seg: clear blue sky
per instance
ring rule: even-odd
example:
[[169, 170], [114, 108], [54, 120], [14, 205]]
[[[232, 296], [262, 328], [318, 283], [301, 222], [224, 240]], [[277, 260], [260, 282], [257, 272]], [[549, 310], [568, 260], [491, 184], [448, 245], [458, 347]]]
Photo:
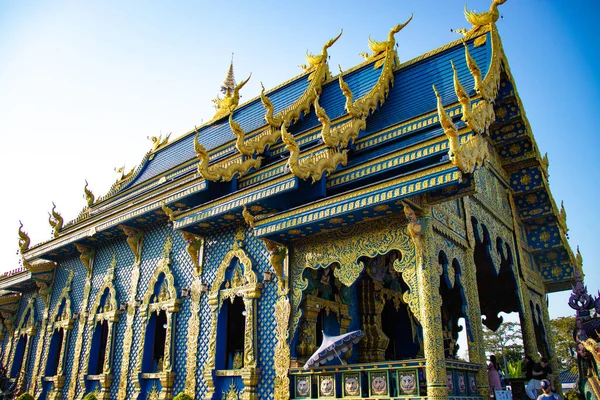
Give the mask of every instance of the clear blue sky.
[[[235, 52], [235, 70], [238, 81], [254, 73], [241, 95], [246, 100], [258, 95], [261, 80], [268, 89], [298, 74], [306, 51], [319, 52], [323, 43], [344, 29], [343, 37], [329, 50], [331, 70], [336, 72], [338, 63], [346, 70], [362, 60], [357, 54], [367, 50], [367, 36], [382, 41], [390, 28], [414, 13], [414, 20], [397, 37], [399, 55], [403, 62], [458, 38], [450, 29], [464, 27], [463, 0], [325, 1], [239, 1], [217, 2], [183, 1], [0, 1], [0, 124], [2, 184], [0, 238], [0, 271], [18, 267], [16, 254], [18, 219], [22, 219], [34, 244], [51, 238], [46, 216], [54, 200], [66, 220], [75, 217], [84, 205], [83, 188], [86, 177], [97, 196], [105, 193], [116, 178], [113, 168], [125, 164], [134, 168], [152, 144], [145, 137], [172, 132], [175, 138], [213, 116], [212, 102], [227, 71], [231, 53]], [[509, 0], [500, 8], [503, 18], [498, 24], [511, 69], [540, 149], [550, 155], [550, 186], [558, 204], [564, 199], [573, 250], [578, 244], [583, 254], [587, 285], [594, 294], [600, 288], [600, 274], [595, 263], [600, 257], [596, 228], [600, 226], [597, 203], [599, 130], [597, 122], [600, 62], [597, 27], [600, 4], [597, 0]], [[568, 292], [550, 296], [551, 317], [573, 314], [566, 304]], [[480, 11], [489, 9], [490, 0], [470, 0], [467, 7]]]

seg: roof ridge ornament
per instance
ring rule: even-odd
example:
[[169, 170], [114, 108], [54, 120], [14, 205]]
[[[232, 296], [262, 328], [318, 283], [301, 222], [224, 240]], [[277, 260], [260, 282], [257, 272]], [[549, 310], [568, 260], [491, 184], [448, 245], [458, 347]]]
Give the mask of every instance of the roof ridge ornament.
[[84, 193], [84, 198], [86, 201], [88, 207], [90, 207], [93, 205], [95, 198], [94, 194], [93, 193], [89, 188], [88, 190], [88, 182], [86, 178], [85, 182]]
[[223, 99], [219, 96], [212, 100], [215, 106], [216, 112], [212, 119], [213, 121], [224, 117], [233, 112], [238, 106], [240, 97], [239, 92], [250, 79], [252, 74], [245, 80], [236, 85], [234, 76], [233, 75], [233, 53], [232, 55], [232, 59], [228, 73], [221, 87], [221, 91], [224, 95]]
[[341, 164], [346, 166], [348, 158], [348, 149], [341, 150], [337, 148], [332, 149], [328, 149], [318, 154], [314, 153], [300, 161], [300, 148], [293, 135], [288, 132], [285, 122], [281, 127], [281, 134], [282, 140], [290, 154], [288, 161], [289, 168], [294, 175], [304, 180], [311, 178], [313, 184], [321, 179], [324, 173], [327, 176]]
[[52, 203], [53, 207], [51, 211], [50, 213], [49, 211], [49, 217], [48, 221], [50, 225], [53, 229], [53, 234], [54, 238], [57, 238], [60, 234], [60, 230], [62, 229], [63, 223], [63, 219], [60, 213], [56, 212], [56, 206], [54, 202]]
[[151, 151], [155, 152], [159, 149], [167, 144], [172, 133], [173, 132], [168, 133], [163, 139], [162, 136], [162, 132], [158, 137], [154, 136], [147, 136], [147, 139], [151, 141], [153, 143]]
[[441, 98], [434, 84], [432, 86], [437, 99], [437, 105], [438, 117], [445, 134], [449, 142], [449, 149], [448, 153], [451, 162], [456, 166], [464, 173], [473, 173], [477, 166], [483, 166], [484, 160], [490, 156], [488, 146], [486, 140], [483, 135], [475, 134], [467, 141], [461, 144], [458, 128], [455, 125], [444, 109]]
[[196, 155], [199, 160], [197, 171], [204, 179], [215, 182], [229, 182], [236, 176], [244, 176], [251, 168], [258, 169], [261, 164], [262, 157], [253, 158], [249, 158], [240, 162], [236, 160], [231, 161], [225, 166], [214, 165], [210, 166], [210, 157], [205, 147], [198, 142], [199, 133], [195, 127], [196, 133], [194, 140], [194, 147]]
[[[498, 10], [498, 6], [505, 3], [508, 0], [493, 0], [488, 12], [477, 13], [474, 11], [469, 11], [465, 3], [464, 10], [465, 19], [473, 26], [468, 30], [464, 28], [456, 29], [455, 31], [467, 37], [471, 37], [483, 34], [484, 33], [493, 26], [498, 19], [500, 15]], [[483, 45], [486, 41], [486, 37], [483, 36], [476, 39], [474, 43], [476, 47]]]
[[328, 66], [328, 50], [341, 36], [344, 30], [341, 30], [339, 34], [324, 44], [322, 50], [322, 54], [316, 56], [307, 52], [306, 57], [308, 65], [303, 65], [299, 66], [306, 72], [310, 72], [308, 79], [309, 83], [303, 94], [292, 104], [281, 111], [276, 115], [274, 115], [274, 108], [272, 103], [268, 97], [264, 94], [264, 89], [261, 93], [261, 99], [266, 111], [265, 118], [268, 124], [278, 130], [283, 125], [289, 126], [298, 120], [300, 116], [309, 112], [314, 101], [316, 94], [321, 92], [322, 85], [331, 75]]
[[[369, 47], [373, 53], [366, 56], [366, 60], [371, 60], [375, 58], [383, 52], [387, 52], [394, 49], [396, 44], [394, 35], [403, 29], [409, 23], [410, 23], [413, 17], [412, 13], [408, 20], [404, 23], [399, 24], [391, 28], [389, 33], [387, 41], [382, 41], [380, 42], [371, 40], [370, 35], [368, 38], [368, 43]], [[395, 58], [396, 65], [398, 67], [399, 61], [396, 53]], [[362, 53], [363, 56], [366, 53]]]
[[266, 129], [246, 142], [245, 139], [246, 135], [241, 126], [241, 125], [233, 121], [233, 114], [229, 114], [229, 124], [232, 131], [236, 136], [236, 147], [240, 153], [246, 156], [250, 156], [263, 154], [272, 145], [277, 142], [281, 135], [280, 131], [269, 124]]
[[18, 244], [19, 242], [19, 248], [22, 255], [29, 250], [30, 240], [30, 238], [26, 232], [22, 230], [23, 226], [22, 222], [19, 220], [20, 227], [19, 227], [18, 231], [19, 239]]

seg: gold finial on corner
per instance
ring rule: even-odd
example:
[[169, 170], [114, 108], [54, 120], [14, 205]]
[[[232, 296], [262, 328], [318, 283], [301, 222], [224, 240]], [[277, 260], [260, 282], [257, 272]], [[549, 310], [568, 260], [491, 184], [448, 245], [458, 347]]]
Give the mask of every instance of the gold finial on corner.
[[577, 264], [581, 269], [583, 264], [583, 259], [581, 254], [580, 252], [579, 245], [577, 245], [577, 249], [576, 260]]
[[564, 201], [561, 201], [561, 206], [559, 214], [560, 219], [559, 221], [561, 226], [566, 234], [568, 232], [567, 223], [566, 224], [567, 219], [567, 215], [566, 211], [564, 207]]
[[88, 189], [88, 182], [86, 178], [85, 182], [84, 193], [84, 199], [86, 200], [88, 207], [91, 207], [93, 205], [95, 198], [95, 197], [91, 190]]
[[[498, 6], [505, 3], [508, 0], [493, 0], [489, 12], [477, 13], [474, 11], [469, 11], [465, 3], [464, 10], [465, 19], [472, 25], [469, 30], [462, 28], [454, 31], [465, 36], [474, 36], [480, 34], [485, 33], [487, 27], [495, 23], [498, 19], [500, 15], [498, 10]], [[475, 40], [474, 46], [479, 46], [485, 43], [487, 37], [483, 36]]]
[[23, 226], [22, 222], [19, 219], [19, 222], [20, 226], [18, 231], [19, 239], [19, 247], [20, 251], [22, 254], [28, 251], [30, 242], [30, 239], [27, 233], [22, 230]]
[[49, 211], [49, 217], [48, 221], [50, 225], [53, 229], [53, 232], [54, 238], [57, 238], [59, 235], [63, 225], [63, 219], [60, 213], [56, 212], [56, 206], [54, 202], [52, 203], [53, 207], [51, 211], [50, 213]]
[[247, 79], [236, 85], [233, 69], [233, 52], [232, 55], [232, 59], [226, 77], [221, 86], [221, 92], [224, 96], [222, 99], [219, 95], [212, 101], [216, 110], [213, 120], [216, 120], [226, 116], [237, 108], [240, 97], [239, 92], [250, 79], [252, 75], [251, 73]]

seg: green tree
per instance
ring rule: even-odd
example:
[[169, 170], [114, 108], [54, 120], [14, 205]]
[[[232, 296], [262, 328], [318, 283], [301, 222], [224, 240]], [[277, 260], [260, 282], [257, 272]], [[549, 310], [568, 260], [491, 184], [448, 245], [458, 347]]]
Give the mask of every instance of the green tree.
[[520, 325], [515, 322], [503, 322], [495, 332], [484, 326], [483, 334], [484, 338], [484, 346], [487, 354], [495, 354], [506, 376], [508, 376], [507, 366], [507, 362], [520, 362], [524, 354], [523, 343]]
[[560, 366], [561, 370], [576, 368], [576, 358], [575, 343], [573, 337], [573, 331], [576, 326], [574, 315], [573, 317], [561, 317], [551, 320], [551, 329], [554, 337], [555, 351], [555, 356]]

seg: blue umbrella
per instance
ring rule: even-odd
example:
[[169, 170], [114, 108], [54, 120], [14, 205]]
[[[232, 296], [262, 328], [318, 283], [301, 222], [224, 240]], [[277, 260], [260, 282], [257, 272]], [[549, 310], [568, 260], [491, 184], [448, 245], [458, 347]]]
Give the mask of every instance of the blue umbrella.
[[358, 330], [336, 336], [328, 336], [323, 331], [323, 337], [322, 344], [308, 360], [304, 366], [304, 369], [315, 367], [326, 363], [336, 357], [339, 359], [342, 364], [345, 364], [340, 355], [351, 349], [352, 345], [357, 343], [366, 335], [362, 330]]

